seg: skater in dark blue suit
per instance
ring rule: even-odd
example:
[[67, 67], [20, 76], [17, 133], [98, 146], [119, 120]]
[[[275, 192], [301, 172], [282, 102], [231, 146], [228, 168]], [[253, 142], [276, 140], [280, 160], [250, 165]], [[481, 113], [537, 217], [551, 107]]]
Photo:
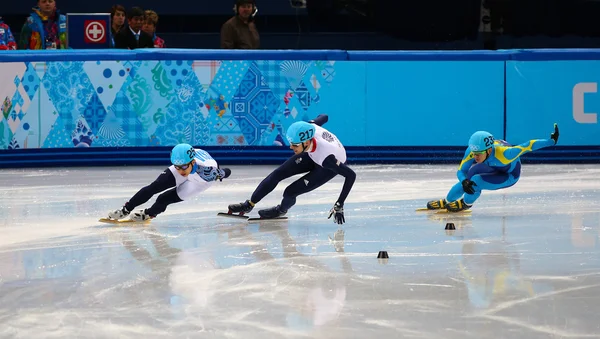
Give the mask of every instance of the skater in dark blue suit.
[[309, 122], [298, 121], [291, 125], [286, 132], [286, 136], [295, 155], [290, 158], [265, 178], [256, 189], [249, 200], [241, 203], [229, 205], [229, 213], [249, 213], [253, 207], [275, 188], [279, 182], [294, 175], [307, 173], [291, 184], [285, 189], [281, 203], [274, 207], [258, 211], [261, 218], [269, 219], [284, 216], [291, 207], [295, 205], [297, 196], [311, 191], [321, 186], [339, 174], [345, 178], [344, 184], [339, 197], [330, 212], [329, 218], [334, 217], [334, 222], [342, 225], [345, 221], [343, 206], [356, 178], [355, 172], [346, 165], [346, 150], [334, 134], [321, 127], [329, 118], [323, 114]]

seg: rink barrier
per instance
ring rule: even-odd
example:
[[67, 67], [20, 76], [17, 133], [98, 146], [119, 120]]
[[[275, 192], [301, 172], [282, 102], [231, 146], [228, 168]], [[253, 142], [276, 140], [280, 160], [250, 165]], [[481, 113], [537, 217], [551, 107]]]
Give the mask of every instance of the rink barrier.
[[[68, 167], [109, 166], [168, 166], [170, 162], [169, 154], [172, 147], [128, 147], [120, 148], [28, 149], [0, 152], [0, 168]], [[358, 165], [365, 164], [442, 164], [457, 165], [464, 153], [464, 147], [347, 147], [348, 164]], [[222, 165], [275, 165], [280, 164], [289, 158], [293, 153], [289, 148], [275, 147], [227, 147], [209, 146], [204, 148]], [[546, 164], [581, 163], [600, 162], [600, 149], [596, 147], [562, 147], [557, 146], [522, 156], [523, 164]]]
[[[488, 129], [497, 136], [514, 143], [547, 136], [554, 122], [561, 124], [561, 141], [558, 146], [525, 155], [523, 163], [600, 163], [600, 142], [596, 136], [600, 130], [598, 124], [582, 124], [574, 121], [569, 97], [556, 98], [560, 101], [560, 108], [555, 108], [544, 91], [538, 89], [537, 97], [532, 96], [529, 102], [521, 102], [522, 98], [513, 96], [515, 86], [529, 86], [526, 82], [518, 84], [518, 76], [507, 78], [507, 68], [530, 66], [540, 74], [551, 73], [542, 71], [551, 63], [556, 67], [579, 67], [600, 60], [600, 50], [586, 49], [554, 50], [444, 51], [354, 51], [332, 50], [268, 50], [252, 51], [236, 50], [142, 49], [133, 51], [125, 50], [3, 51], [0, 55], [0, 63], [13, 62], [125, 61], [236, 60], [301, 60], [346, 61], [350, 64], [363, 62], [366, 69], [381, 63], [398, 62], [408, 69], [416, 66], [400, 63], [406, 61], [424, 62], [416, 73], [447, 62], [449, 66], [483, 62], [493, 65], [503, 64], [504, 71], [493, 73], [493, 81], [502, 83], [504, 88], [499, 91], [489, 110], [482, 110], [479, 103], [473, 107], [468, 96], [468, 80], [455, 80], [464, 87], [457, 86], [458, 95], [465, 95], [465, 112], [458, 112], [456, 107], [451, 107], [449, 112], [444, 111], [445, 102], [439, 103], [438, 117], [421, 117], [421, 122], [436, 121], [443, 131], [435, 131], [430, 142], [413, 138], [423, 127], [414, 127], [415, 116], [397, 115], [400, 110], [404, 114], [420, 104], [405, 100], [397, 111], [395, 95], [373, 98], [357, 98], [350, 94], [346, 100], [357, 100], [359, 108], [352, 110], [345, 107], [328, 109], [323, 112], [330, 115], [329, 128], [338, 135], [347, 146], [349, 163], [360, 164], [379, 163], [456, 164], [462, 156], [468, 134], [477, 129]], [[114, 165], [167, 165], [170, 146], [158, 147], [69, 147], [68, 143], [61, 147], [0, 150], [0, 168], [18, 167]], [[200, 144], [196, 146], [209, 150], [222, 164], [277, 164], [289, 157], [291, 153], [287, 146], [247, 146], [243, 147], [223, 146], [209, 146]], [[342, 120], [351, 121], [358, 114], [359, 130], [346, 131]], [[490, 115], [491, 126], [472, 119], [473, 113]], [[453, 124], [437, 119], [446, 115], [457, 119]], [[586, 112], [600, 112], [600, 107], [591, 107], [586, 100]], [[397, 137], [395, 145], [388, 146], [390, 131]], [[379, 140], [378, 128], [383, 128], [388, 138]], [[542, 78], [538, 80], [551, 90], [553, 84]], [[368, 75], [357, 74], [359, 81], [368, 81]], [[452, 72], [445, 72], [444, 82], [452, 76]], [[580, 81], [595, 81], [592, 75]], [[503, 107], [495, 106], [497, 102], [504, 102]], [[439, 97], [439, 93], [432, 93], [431, 98]], [[410, 87], [410, 82], [399, 85]], [[547, 105], [535, 106], [544, 101]], [[400, 124], [394, 134], [395, 124]], [[374, 121], [382, 125], [374, 127]], [[480, 83], [469, 85], [481, 87]], [[374, 109], [372, 103], [379, 105]], [[594, 104], [594, 97], [589, 101]], [[370, 132], [365, 128], [370, 125]]]
[[104, 50], [52, 50], [42, 51], [26, 50], [4, 51], [0, 54], [0, 62], [65, 61], [99, 61], [122, 60], [321, 60], [344, 61], [507, 61], [511, 60], [520, 61], [559, 61], [600, 60], [600, 49], [520, 49], [489, 51], [485, 50], [469, 51], [356, 51], [334, 50], [253, 50], [189, 49], [147, 49], [125, 50], [112, 49]]

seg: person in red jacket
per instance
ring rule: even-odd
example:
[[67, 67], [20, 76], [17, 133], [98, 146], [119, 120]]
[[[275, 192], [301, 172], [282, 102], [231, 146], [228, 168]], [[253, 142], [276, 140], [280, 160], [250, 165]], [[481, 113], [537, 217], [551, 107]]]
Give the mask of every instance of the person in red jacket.
[[17, 49], [17, 45], [13, 35], [8, 25], [4, 23], [1, 17], [0, 18], [0, 50], [15, 50]]

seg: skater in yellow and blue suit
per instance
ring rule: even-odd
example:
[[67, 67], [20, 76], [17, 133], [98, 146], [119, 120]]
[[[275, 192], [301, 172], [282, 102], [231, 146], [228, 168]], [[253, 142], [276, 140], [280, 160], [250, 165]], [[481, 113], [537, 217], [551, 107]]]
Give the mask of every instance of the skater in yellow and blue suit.
[[469, 209], [481, 194], [482, 190], [497, 190], [511, 187], [519, 180], [521, 172], [521, 163], [520, 158], [523, 154], [551, 146], [556, 145], [559, 135], [559, 130], [556, 123], [549, 139], [541, 139], [531, 140], [517, 146], [513, 146], [502, 140], [495, 140], [491, 133], [484, 131], [475, 132], [470, 138], [467, 149], [457, 172], [459, 182], [450, 189], [445, 199], [429, 201], [426, 207], [431, 210], [446, 209], [450, 212], [458, 212]]

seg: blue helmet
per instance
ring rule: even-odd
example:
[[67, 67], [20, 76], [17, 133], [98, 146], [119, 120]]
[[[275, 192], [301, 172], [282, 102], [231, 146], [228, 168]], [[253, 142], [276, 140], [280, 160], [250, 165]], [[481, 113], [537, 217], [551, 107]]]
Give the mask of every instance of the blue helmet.
[[196, 153], [194, 149], [191, 145], [184, 143], [176, 145], [171, 152], [171, 161], [173, 165], [184, 165], [190, 163], [195, 157]]
[[492, 134], [486, 131], [476, 131], [470, 138], [468, 143], [469, 149], [473, 152], [479, 152], [484, 151], [492, 147], [494, 143], [494, 138]]
[[287, 139], [290, 144], [298, 144], [312, 139], [315, 135], [316, 129], [314, 125], [303, 121], [299, 121], [292, 124], [287, 130], [286, 135]]

